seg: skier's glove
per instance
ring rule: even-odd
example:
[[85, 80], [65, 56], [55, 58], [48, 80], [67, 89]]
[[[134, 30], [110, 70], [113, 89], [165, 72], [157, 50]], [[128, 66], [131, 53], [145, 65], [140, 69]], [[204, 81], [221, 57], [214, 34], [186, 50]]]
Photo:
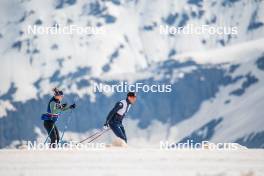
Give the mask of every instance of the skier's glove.
[[76, 108], [76, 104], [75, 103], [69, 106], [70, 109], [75, 109]]
[[62, 104], [62, 108], [63, 108], [67, 107], [67, 103], [63, 103], [65, 104]]
[[109, 127], [109, 123], [106, 122], [104, 125], [104, 128], [108, 128]]

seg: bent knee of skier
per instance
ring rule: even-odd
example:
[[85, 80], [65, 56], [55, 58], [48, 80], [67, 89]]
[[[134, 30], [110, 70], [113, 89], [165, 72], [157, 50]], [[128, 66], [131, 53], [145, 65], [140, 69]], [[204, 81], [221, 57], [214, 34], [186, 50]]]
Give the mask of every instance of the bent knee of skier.
[[114, 125], [110, 125], [110, 127], [116, 136], [120, 138], [126, 142], [127, 144], [127, 139], [126, 135], [123, 131], [120, 126]]

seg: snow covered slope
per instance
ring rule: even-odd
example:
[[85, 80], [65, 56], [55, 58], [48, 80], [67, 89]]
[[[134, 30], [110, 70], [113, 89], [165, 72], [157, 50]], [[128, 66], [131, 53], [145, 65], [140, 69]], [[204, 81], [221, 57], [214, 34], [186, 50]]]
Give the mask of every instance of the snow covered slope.
[[122, 175], [151, 175], [155, 176], [162, 175], [200, 176], [211, 175], [236, 176], [262, 176], [264, 171], [263, 164], [263, 150], [258, 150], [224, 151], [194, 150], [183, 150], [167, 151], [156, 149], [121, 149], [111, 149], [107, 149], [94, 151], [95, 150], [87, 151], [50, 151], [4, 150], [0, 150], [0, 174], [3, 176], [12, 176], [25, 175], [29, 176], [38, 175], [63, 175], [67, 176], [74, 175], [92, 175], [96, 176], [109, 175], [121, 176]]
[[[261, 109], [264, 105], [263, 96], [264, 50], [263, 46], [264, 38], [264, 1], [232, 0], [209, 1], [197, 0], [169, 0], [165, 2], [161, 0], [154, 1], [136, 0], [94, 0], [88, 1], [66, 0], [50, 0], [46, 1], [28, 0], [24, 1], [12, 0], [5, 0], [0, 2], [0, 15], [5, 18], [0, 18], [0, 73], [0, 147], [6, 147], [16, 140], [33, 140], [39, 137], [35, 131], [36, 127], [43, 130], [39, 115], [45, 111], [47, 101], [50, 97], [50, 91], [55, 85], [65, 90], [67, 102], [77, 101], [78, 109], [72, 113], [65, 114], [66, 118], [59, 121], [58, 125], [62, 128], [70, 115], [75, 116], [68, 130], [74, 133], [84, 133], [92, 129], [101, 127], [107, 113], [114, 103], [123, 97], [126, 93], [109, 95], [91, 92], [92, 83], [102, 83], [111, 85], [120, 81], [141, 82], [148, 84], [172, 84], [172, 92], [163, 94], [139, 92], [138, 102], [129, 114], [131, 119], [127, 120], [128, 135], [132, 142], [139, 138], [148, 143], [156, 143], [160, 140], [166, 139], [176, 142], [192, 139], [198, 142], [204, 140], [231, 142], [235, 141], [250, 147], [264, 147], [264, 130]], [[189, 24], [217, 26], [238, 27], [238, 35], [166, 35], [160, 34], [160, 25], [181, 27]], [[80, 35], [33, 35], [27, 33], [27, 27], [34, 24], [38, 26], [53, 26], [57, 24], [62, 25], [95, 26], [105, 30], [105, 34], [84, 36]]]

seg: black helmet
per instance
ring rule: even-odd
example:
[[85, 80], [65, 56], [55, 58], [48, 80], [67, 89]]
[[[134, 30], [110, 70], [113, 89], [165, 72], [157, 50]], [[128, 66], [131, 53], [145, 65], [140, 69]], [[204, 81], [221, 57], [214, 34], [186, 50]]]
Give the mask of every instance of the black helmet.
[[136, 97], [136, 96], [135, 92], [128, 92], [127, 95], [127, 97]]

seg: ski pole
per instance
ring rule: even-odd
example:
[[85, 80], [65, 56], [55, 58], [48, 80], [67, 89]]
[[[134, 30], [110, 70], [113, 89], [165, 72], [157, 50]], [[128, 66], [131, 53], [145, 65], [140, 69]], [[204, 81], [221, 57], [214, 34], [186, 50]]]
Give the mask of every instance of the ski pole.
[[97, 139], [101, 136], [108, 131], [109, 131], [109, 127], [108, 129], [106, 129], [100, 133], [100, 134], [89, 141], [87, 142], [90, 143]]
[[[68, 128], [68, 126], [72, 118], [72, 111], [71, 109], [71, 113], [69, 118], [68, 119], [67, 124], [66, 124], [62, 133], [62, 135], [60, 139], [60, 143], [62, 140], [65, 132]], [[78, 99], [78, 97], [75, 97], [74, 100], [74, 105], [75, 103]]]
[[72, 118], [72, 109], [71, 112], [70, 117], [69, 117], [67, 122], [62, 133], [62, 135], [60, 139], [60, 143], [62, 140], [65, 132], [68, 128], [68, 126]]
[[106, 129], [103, 128], [93, 134], [84, 139], [79, 142], [80, 143], [81, 143], [95, 136]]

